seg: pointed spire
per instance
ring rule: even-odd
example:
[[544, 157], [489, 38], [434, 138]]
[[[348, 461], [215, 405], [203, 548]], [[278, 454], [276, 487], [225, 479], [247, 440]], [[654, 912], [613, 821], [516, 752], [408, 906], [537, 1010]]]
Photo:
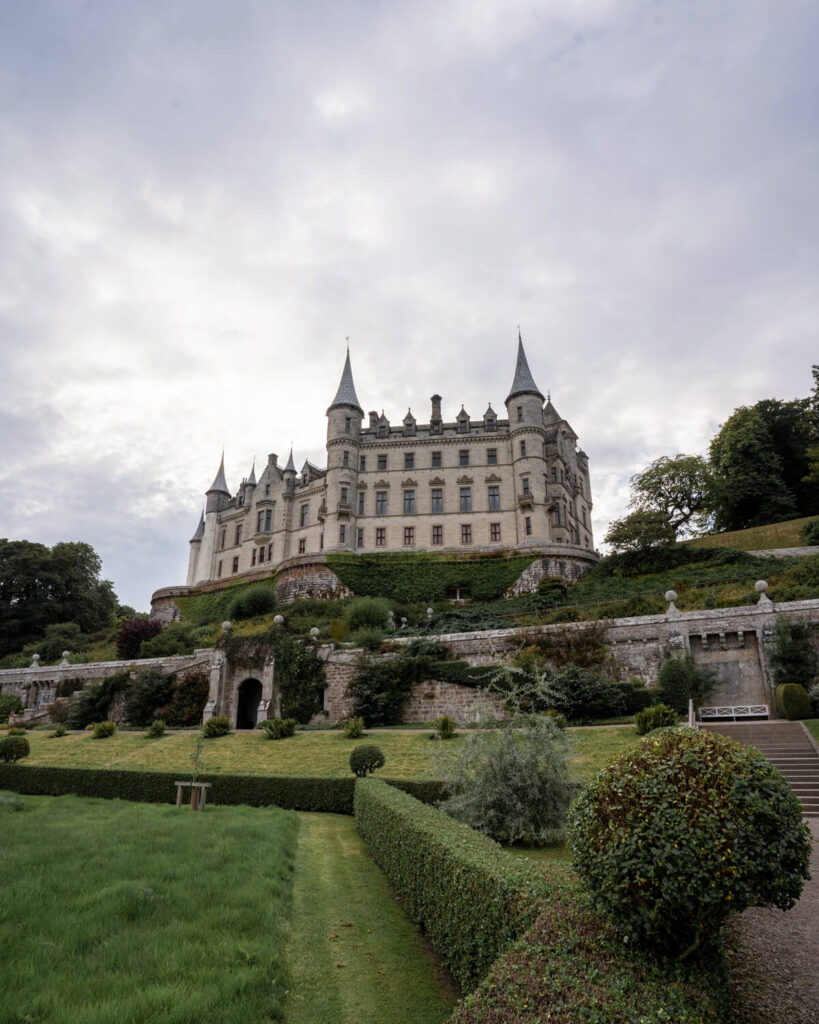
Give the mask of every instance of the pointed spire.
[[206, 493], [216, 492], [220, 492], [230, 496], [225, 477], [224, 464], [224, 450], [223, 450], [219, 468], [213, 483]]
[[348, 343], [346, 358], [339, 386], [335, 398], [328, 409], [328, 413], [332, 409], [338, 406], [349, 406], [355, 408], [363, 415], [363, 411], [358, 400], [355, 389], [351, 368], [349, 348]]
[[544, 423], [549, 423], [561, 421], [561, 417], [551, 402], [551, 396], [549, 391], [547, 398], [547, 402], [544, 408]]
[[519, 342], [514, 380], [509, 394], [506, 401], [521, 394], [533, 394], [538, 396], [542, 402], [544, 398], [537, 386], [530, 371], [523, 346], [520, 330], [518, 330]]
[[291, 472], [296, 473], [296, 468], [294, 463], [293, 450], [292, 445], [287, 463], [285, 467], [284, 472]]
[[200, 520], [196, 530], [189, 543], [199, 542], [203, 539], [205, 527], [204, 510], [200, 514]]
[[247, 480], [247, 483], [256, 486], [257, 482], [255, 474], [255, 455], [253, 461], [253, 462], [250, 474]]

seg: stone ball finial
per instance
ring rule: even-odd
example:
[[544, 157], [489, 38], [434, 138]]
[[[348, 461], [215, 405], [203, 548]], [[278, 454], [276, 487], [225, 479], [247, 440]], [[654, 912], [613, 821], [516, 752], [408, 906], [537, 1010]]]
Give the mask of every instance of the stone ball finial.
[[31, 667], [39, 667], [40, 656], [37, 652], [32, 655], [32, 663]]
[[677, 600], [678, 595], [676, 591], [670, 589], [665, 592], [665, 600], [669, 602], [673, 602]]
[[407, 622], [407, 617], [403, 616], [402, 615], [401, 620], [402, 628], [406, 626]]
[[754, 588], [756, 592], [762, 594], [766, 592], [769, 586], [767, 582], [763, 580], [759, 580], [755, 583]]
[[284, 624], [284, 617], [280, 614], [278, 614], [274, 617], [273, 621], [276, 626], [280, 626]]
[[318, 627], [313, 626], [310, 630], [310, 636], [314, 638], [314, 639], [318, 637], [320, 632], [318, 628]]
[[62, 658], [66, 661], [69, 657], [70, 653], [67, 649], [62, 652]]
[[426, 614], [429, 619], [433, 616], [433, 609], [429, 606], [426, 610]]
[[231, 631], [232, 627], [231, 622], [227, 620], [222, 622], [221, 627], [223, 632], [228, 633]]

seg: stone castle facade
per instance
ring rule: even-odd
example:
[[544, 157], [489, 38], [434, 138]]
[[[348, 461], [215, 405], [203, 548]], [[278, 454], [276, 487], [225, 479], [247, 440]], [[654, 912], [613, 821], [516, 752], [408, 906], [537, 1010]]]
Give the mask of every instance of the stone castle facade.
[[409, 410], [399, 425], [372, 411], [366, 418], [356, 394], [348, 351], [338, 390], [327, 411], [327, 468], [316, 467], [307, 460], [297, 473], [292, 452], [284, 468], [272, 453], [257, 480], [254, 468], [233, 494], [227, 486], [223, 458], [214, 481], [206, 493], [206, 506], [190, 545], [187, 587], [198, 587], [263, 576], [286, 565], [320, 561], [327, 552], [359, 554], [417, 551], [459, 554], [532, 550], [534, 557], [547, 555], [568, 579], [578, 576], [596, 559], [591, 523], [592, 501], [587, 455], [577, 447], [577, 435], [536, 386], [519, 336], [514, 379], [505, 403], [506, 417], [501, 419], [490, 405], [481, 417], [473, 420], [463, 407], [453, 421], [443, 420], [440, 395], [432, 396], [429, 423], [418, 423]]

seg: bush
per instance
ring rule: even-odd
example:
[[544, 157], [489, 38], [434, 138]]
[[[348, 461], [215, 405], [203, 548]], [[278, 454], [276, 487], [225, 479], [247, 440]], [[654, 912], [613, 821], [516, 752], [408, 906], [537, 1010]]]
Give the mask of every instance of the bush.
[[344, 738], [349, 739], [358, 739], [364, 735], [364, 725], [363, 718], [359, 717], [349, 717], [343, 721], [342, 726]]
[[359, 597], [352, 601], [345, 611], [345, 620], [351, 632], [366, 629], [382, 630], [386, 628], [390, 609], [389, 603], [386, 599], [377, 597]]
[[272, 740], [278, 740], [294, 736], [297, 724], [295, 720], [291, 718], [271, 718], [260, 723], [260, 727], [264, 732], [267, 739]]
[[130, 681], [125, 691], [123, 709], [124, 717], [129, 724], [138, 728], [147, 728], [154, 721], [160, 708], [169, 703], [172, 698], [174, 690], [175, 676], [166, 674], [158, 669], [150, 668], [139, 671], [134, 680]]
[[357, 747], [351, 752], [349, 762], [353, 774], [360, 778], [363, 778], [385, 765], [385, 758], [383, 752], [376, 745], [366, 744]]
[[48, 714], [52, 723], [65, 724], [69, 716], [69, 709], [66, 703], [59, 701], [53, 701], [48, 707]]
[[155, 658], [189, 654], [193, 653], [197, 643], [196, 635], [199, 631], [189, 623], [173, 622], [167, 625], [155, 637], [141, 642], [139, 649], [139, 658]]
[[692, 698], [696, 707], [702, 704], [719, 684], [719, 679], [711, 668], [698, 668], [689, 654], [682, 658], [669, 658], [665, 660], [658, 673], [658, 688], [661, 701], [681, 714], [688, 714], [688, 700]]
[[358, 630], [349, 637], [350, 641], [357, 647], [361, 647], [374, 652], [380, 650], [383, 644], [385, 638], [385, 634], [381, 629], [368, 627]]
[[617, 758], [583, 791], [573, 807], [570, 826], [574, 868], [589, 890], [595, 906], [607, 914], [625, 940], [684, 958], [704, 943], [717, 937], [725, 917], [753, 905], [771, 905], [786, 910], [798, 899], [807, 871], [811, 840], [802, 819], [800, 804], [781, 775], [760, 752], [712, 732], [684, 729], [660, 733], [643, 741], [638, 749]]
[[243, 591], [234, 598], [229, 606], [228, 619], [239, 621], [270, 613], [276, 609], [276, 591], [274, 585], [267, 583], [263, 584], [259, 583]]
[[618, 682], [614, 684], [624, 697], [624, 714], [633, 715], [652, 705], [653, 694], [646, 688], [641, 680], [636, 681]]
[[228, 735], [231, 730], [230, 722], [227, 717], [219, 716], [215, 716], [206, 721], [202, 728], [202, 733], [205, 738], [213, 738]]
[[805, 524], [802, 530], [804, 540], [807, 545], [819, 545], [819, 518], [816, 518]]
[[17, 714], [23, 710], [23, 706], [19, 697], [15, 694], [5, 694], [0, 696], [0, 722], [7, 722], [9, 718], [10, 714]]
[[435, 736], [443, 740], [447, 740], [453, 738], [455, 734], [457, 723], [455, 719], [445, 714], [435, 719], [431, 724], [436, 731]]
[[14, 763], [26, 757], [30, 754], [30, 745], [28, 740], [25, 736], [10, 735], [0, 739], [0, 761], [7, 763]]
[[116, 732], [117, 726], [114, 722], [108, 721], [104, 721], [95, 723], [93, 730], [93, 738], [101, 739], [110, 737]]
[[51, 734], [51, 738], [59, 738], [64, 737], [67, 733], [67, 726], [62, 722], [56, 724]]
[[784, 683], [776, 687], [775, 696], [775, 704], [777, 712], [781, 717], [793, 721], [812, 717], [812, 703], [807, 691], [803, 686], [795, 683]]
[[355, 814], [357, 828], [377, 865], [385, 872], [406, 912], [421, 928], [466, 993], [476, 985], [502, 951], [521, 934], [536, 915], [539, 901], [550, 889], [544, 873], [532, 865], [511, 856], [491, 840], [377, 779], [359, 779], [355, 785]]
[[27, 732], [26, 726], [18, 726], [16, 727], [12, 727], [7, 730], [7, 735], [12, 736], [25, 736]]
[[165, 722], [161, 719], [158, 718], [153, 720], [147, 730], [146, 734], [147, 738], [160, 738], [165, 734], [166, 728]]
[[150, 619], [145, 616], [139, 616], [132, 619], [123, 621], [117, 632], [116, 643], [117, 655], [122, 660], [132, 660], [139, 657], [141, 643], [157, 636], [163, 630], [160, 622]]
[[77, 730], [85, 728], [89, 725], [107, 719], [109, 715], [109, 710], [115, 697], [122, 692], [130, 683], [130, 672], [124, 671], [95, 684], [91, 684], [82, 689], [69, 711], [67, 721], [69, 728]]
[[442, 763], [449, 798], [440, 806], [447, 814], [500, 842], [509, 844], [521, 841], [540, 846], [558, 843], [564, 839], [566, 817], [570, 803], [577, 791], [569, 770], [570, 747], [567, 735], [550, 717], [538, 717], [521, 721], [520, 727], [501, 730], [483, 730], [470, 733], [461, 754]]
[[789, 620], [783, 615], [777, 615], [773, 645], [769, 656], [774, 682], [777, 687], [784, 683], [798, 684], [806, 688], [810, 686], [817, 674], [817, 655], [812, 640], [810, 628], [807, 623]]
[[540, 714], [544, 717], [553, 721], [556, 726], [561, 730], [565, 731], [567, 727], [568, 722], [565, 716], [553, 708], [549, 708]]
[[819, 717], [819, 684], [817, 684], [812, 687], [808, 693], [809, 698], [811, 702], [814, 717]]
[[635, 717], [636, 733], [641, 736], [660, 728], [673, 727], [679, 723], [679, 715], [675, 710], [663, 704], [658, 704], [640, 711]]

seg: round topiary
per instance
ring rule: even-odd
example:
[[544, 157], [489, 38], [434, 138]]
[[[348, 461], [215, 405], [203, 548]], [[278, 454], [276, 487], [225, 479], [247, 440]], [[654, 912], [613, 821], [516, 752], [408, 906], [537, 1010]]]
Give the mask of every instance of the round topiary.
[[811, 844], [798, 801], [781, 775], [760, 752], [715, 733], [685, 728], [657, 733], [642, 741], [639, 748], [614, 760], [579, 797], [572, 810], [570, 829], [574, 868], [590, 891], [595, 906], [607, 914], [625, 940], [684, 958], [718, 933], [725, 918], [754, 904], [789, 909], [798, 898], [807, 875]]
[[351, 753], [349, 761], [351, 769], [356, 776], [365, 777], [385, 764], [385, 756], [378, 746], [368, 744], [357, 746]]
[[231, 729], [229, 718], [222, 716], [214, 716], [205, 722], [202, 728], [202, 733], [205, 738], [213, 738], [223, 736], [229, 734]]
[[783, 718], [793, 721], [812, 717], [812, 705], [807, 690], [802, 686], [796, 683], [785, 683], [776, 687], [775, 696], [775, 703], [777, 711]]
[[677, 711], [663, 704], [658, 704], [639, 711], [635, 717], [636, 733], [641, 736], [660, 728], [673, 727], [678, 724], [679, 717]]
[[113, 735], [117, 731], [117, 726], [114, 722], [108, 721], [102, 721], [95, 724], [93, 728], [93, 738], [107, 738]]
[[28, 739], [24, 736], [12, 735], [14, 736], [7, 736], [0, 740], [0, 760], [6, 763], [13, 763], [23, 758], [27, 757], [30, 753], [30, 745]]

